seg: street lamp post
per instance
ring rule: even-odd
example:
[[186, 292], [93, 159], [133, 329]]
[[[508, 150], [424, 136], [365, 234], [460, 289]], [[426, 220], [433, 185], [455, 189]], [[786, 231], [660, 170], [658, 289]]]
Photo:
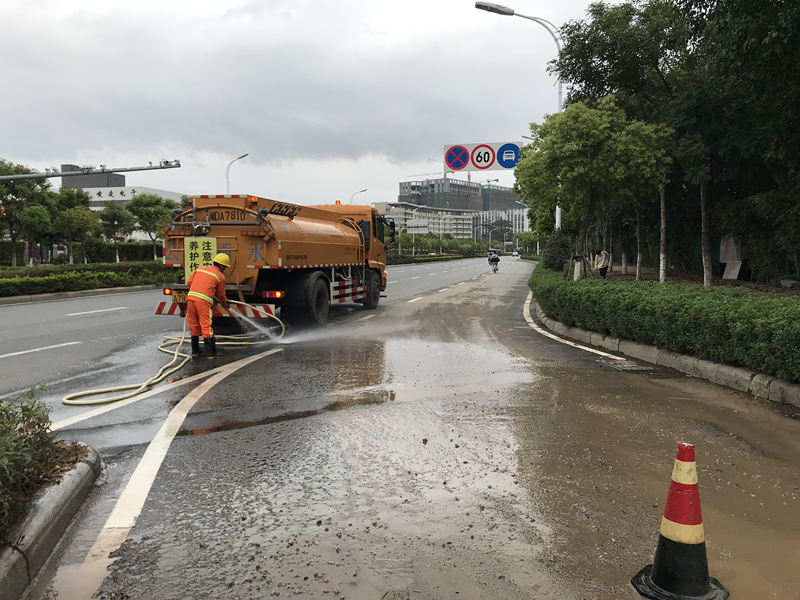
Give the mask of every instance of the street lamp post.
[[229, 186], [229, 172], [231, 165], [235, 162], [248, 156], [250, 153], [246, 153], [234, 159], [227, 164], [226, 171], [226, 185], [227, 195], [230, 195]]
[[350, 199], [350, 203], [352, 206], [353, 202], [354, 196], [361, 193], [368, 191], [367, 189], [363, 189], [352, 194]]
[[[552, 23], [545, 19], [516, 13], [514, 9], [505, 6], [483, 1], [478, 1], [474, 4], [477, 9], [505, 16], [516, 16], [536, 22], [545, 28], [555, 41], [558, 53], [560, 55], [562, 48], [561, 42], [557, 32], [557, 28]], [[558, 105], [557, 112], [561, 113], [563, 109], [562, 90], [562, 81], [560, 75], [557, 80], [558, 100]], [[561, 229], [561, 208], [557, 203], [556, 210], [556, 229]]]

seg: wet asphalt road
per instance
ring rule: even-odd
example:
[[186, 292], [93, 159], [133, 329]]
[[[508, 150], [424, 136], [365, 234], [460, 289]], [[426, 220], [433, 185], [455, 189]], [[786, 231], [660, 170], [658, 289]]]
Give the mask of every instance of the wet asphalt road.
[[[100, 589], [101, 598], [478, 598], [636, 598], [627, 581], [652, 558], [678, 439], [696, 443], [711, 572], [739, 598], [800, 598], [798, 499], [800, 492], [800, 424], [741, 394], [627, 361], [620, 365], [533, 333], [522, 315], [531, 263], [508, 261], [497, 275], [467, 273], [446, 282], [436, 276], [426, 292], [410, 287], [372, 312], [346, 309], [332, 313], [332, 323], [322, 331], [290, 332], [277, 352], [229, 376], [199, 400], [185, 419], [159, 470], [142, 511]], [[75, 575], [151, 439], [173, 407], [198, 383], [193, 383], [69, 428], [63, 435], [99, 446], [106, 461], [106, 473], [30, 597], [89, 598], [95, 583]], [[132, 361], [136, 372], [164, 361], [151, 350], [155, 335], [147, 335], [103, 364], [119, 376]], [[79, 378], [80, 386], [109, 379], [106, 371]], [[229, 363], [254, 351], [239, 348], [224, 361]], [[207, 361], [193, 365], [186, 374], [209, 367]]]

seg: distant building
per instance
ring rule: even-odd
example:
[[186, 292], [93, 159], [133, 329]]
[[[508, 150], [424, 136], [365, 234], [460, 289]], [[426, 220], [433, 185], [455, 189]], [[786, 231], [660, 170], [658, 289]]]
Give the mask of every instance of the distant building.
[[519, 199], [510, 188], [497, 185], [488, 185], [444, 177], [443, 178], [403, 182], [399, 184], [398, 202], [402, 202], [433, 207], [475, 211], [498, 210], [508, 210], [517, 208]]
[[480, 183], [473, 183], [444, 177], [439, 179], [431, 179], [420, 181], [400, 182], [399, 187], [398, 202], [402, 202], [433, 207], [463, 210], [478, 210], [482, 208], [481, 187]]
[[[488, 226], [496, 222], [501, 220], [510, 222], [511, 232], [515, 235], [520, 232], [529, 231], [529, 225], [527, 217], [527, 209], [522, 207], [506, 210], [497, 210], [483, 211], [475, 213], [473, 219], [473, 227], [476, 229], [481, 226]], [[480, 237], [488, 237], [488, 227], [483, 227], [477, 231]], [[506, 236], [506, 239], [502, 240], [495, 237], [492, 240], [501, 243], [506, 241], [510, 242], [513, 236]], [[496, 232], [493, 236], [497, 236]]]
[[[100, 173], [94, 174], [62, 177], [62, 185], [75, 189], [82, 189], [90, 195], [91, 199], [89, 207], [93, 210], [98, 210], [102, 209], [106, 201], [112, 201], [119, 204], [123, 204], [138, 194], [151, 193], [180, 203], [182, 194], [178, 192], [174, 192], [141, 186], [126, 186], [125, 176], [117, 173]], [[128, 237], [137, 241], [150, 241], [149, 235], [141, 231], [136, 231]], [[61, 172], [73, 172], [82, 170], [77, 165], [61, 164]]]
[[394, 220], [397, 233], [408, 228], [410, 220], [422, 220], [428, 222], [428, 231], [436, 235], [450, 235], [454, 238], [467, 239], [472, 237], [473, 228], [472, 224], [474, 215], [473, 211], [453, 209], [444, 209], [403, 202], [379, 202], [373, 204], [383, 215]]
[[140, 186], [116, 186], [112, 187], [105, 187], [83, 188], [92, 198], [89, 208], [98, 209], [102, 208], [105, 201], [112, 201], [122, 204], [133, 198], [136, 194], [151, 193], [180, 203], [182, 194], [175, 192]]

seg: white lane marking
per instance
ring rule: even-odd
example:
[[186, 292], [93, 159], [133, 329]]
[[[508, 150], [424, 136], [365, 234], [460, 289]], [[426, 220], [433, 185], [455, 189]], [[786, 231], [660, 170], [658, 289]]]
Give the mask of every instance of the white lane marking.
[[462, 285], [466, 283], [463, 281], [457, 284], [458, 285]]
[[282, 349], [273, 349], [222, 367], [220, 371], [211, 378], [205, 381], [181, 400], [170, 413], [159, 431], [151, 442], [119, 498], [112, 512], [80, 568], [78, 575], [85, 584], [91, 584], [97, 590], [106, 574], [106, 567], [116, 560], [107, 558], [109, 554], [119, 548], [124, 541], [139, 515], [171, 443], [189, 412], [196, 403], [200, 399], [218, 383], [241, 368], [263, 357], [282, 351]]
[[401, 273], [406, 272], [406, 269], [402, 269], [404, 270], [398, 270], [398, 273]]
[[436, 273], [433, 273], [429, 274], [429, 276], [435, 276], [439, 274]]
[[387, 284], [395, 283], [399, 280], [394, 280], [392, 281], [388, 281]]
[[66, 314], [65, 316], [74, 316], [97, 313], [113, 311], [122, 310], [126, 309], [128, 307], [117, 307], [115, 308], [101, 309], [90, 311], [81, 312], [73, 313]]
[[416, 277], [411, 277], [412, 280], [417, 279], [421, 276], [414, 276]]
[[143, 393], [128, 399], [101, 406], [92, 410], [87, 411], [52, 424], [51, 429], [55, 431], [66, 428], [77, 423], [145, 399], [161, 393], [210, 376], [216, 374], [225, 367], [222, 366], [217, 368], [182, 379]]
[[422, 297], [417, 297], [407, 302], [410, 303], [415, 302], [420, 300], [424, 298]]
[[76, 342], [71, 342], [43, 347], [22, 351], [0, 355], [0, 359], [1, 358], [16, 356], [36, 352], [57, 348], [74, 345], [81, 344], [83, 343], [75, 341]]
[[530, 327], [539, 333], [564, 344], [580, 349], [600, 355], [607, 358], [618, 360], [626, 360], [625, 357], [620, 357], [569, 341], [555, 335], [543, 329], [536, 324], [530, 314], [530, 307], [532, 299], [532, 292], [529, 292], [524, 305], [523, 314]]
[[372, 314], [374, 315], [368, 315], [368, 316], [357, 319], [356, 318], [356, 322], [365, 321], [373, 318], [377, 315]]
[[444, 292], [448, 290], [450, 288], [445, 288], [438, 290], [438, 293]]

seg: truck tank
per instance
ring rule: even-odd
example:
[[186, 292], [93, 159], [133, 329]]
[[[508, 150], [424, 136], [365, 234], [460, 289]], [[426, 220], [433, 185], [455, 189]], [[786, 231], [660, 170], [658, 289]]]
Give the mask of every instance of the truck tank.
[[[198, 266], [209, 263], [215, 253], [226, 253], [232, 264], [226, 271], [226, 294], [231, 298], [259, 306], [272, 313], [279, 309], [281, 318], [324, 324], [331, 303], [357, 302], [369, 309], [376, 308], [381, 294], [386, 288], [386, 245], [393, 239], [394, 225], [370, 206], [301, 206], [248, 195], [220, 196], [193, 196], [191, 208], [173, 211], [171, 224], [164, 228], [164, 264], [183, 269], [185, 278]], [[184, 314], [187, 286], [179, 284], [168, 288], [173, 303], [161, 302], [156, 314]], [[215, 305], [214, 316], [229, 316], [225, 309]]]

